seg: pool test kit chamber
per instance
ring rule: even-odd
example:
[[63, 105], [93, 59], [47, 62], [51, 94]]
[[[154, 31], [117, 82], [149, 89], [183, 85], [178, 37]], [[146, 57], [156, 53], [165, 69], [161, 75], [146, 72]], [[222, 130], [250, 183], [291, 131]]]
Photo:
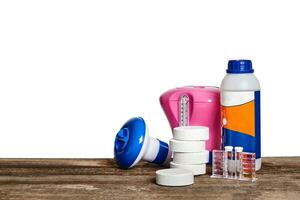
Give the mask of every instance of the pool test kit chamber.
[[257, 180], [256, 176], [255, 163], [255, 153], [243, 152], [243, 147], [236, 147], [235, 146], [234, 151], [232, 146], [225, 146], [225, 150], [213, 150], [212, 170], [212, 174], [211, 178], [216, 178], [235, 179], [245, 181], [251, 181], [253, 182]]
[[153, 138], [149, 136], [146, 123], [141, 117], [136, 117], [129, 120], [124, 124], [118, 132], [115, 139], [114, 154], [115, 161], [120, 168], [127, 169], [136, 165], [140, 160], [144, 160], [153, 163], [167, 167], [168, 165], [172, 169], [164, 169], [156, 171], [156, 183], [160, 185], [169, 186], [184, 186], [194, 184], [194, 176], [206, 174], [206, 168], [207, 164], [212, 164], [212, 178], [232, 179], [246, 181], [253, 181], [257, 180], [255, 172], [261, 168], [260, 133], [260, 85], [253, 73], [252, 64], [251, 60], [230, 60], [228, 64], [227, 74], [223, 80], [220, 89], [216, 87], [196, 86], [189, 86], [172, 89], [162, 94], [160, 98], [160, 103], [172, 130], [173, 137], [169, 140], [169, 145], [161, 140]]

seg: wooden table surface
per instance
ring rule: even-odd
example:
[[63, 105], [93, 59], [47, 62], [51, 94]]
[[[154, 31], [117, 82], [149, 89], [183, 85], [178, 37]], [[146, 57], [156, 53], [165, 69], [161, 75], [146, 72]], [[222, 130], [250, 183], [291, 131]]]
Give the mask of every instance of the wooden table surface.
[[262, 169], [258, 174], [258, 181], [254, 183], [250, 182], [243, 182], [234, 180], [216, 179], [209, 178], [209, 175], [197, 176], [193, 185], [184, 187], [163, 187], [155, 184], [155, 171], [160, 168], [155, 165], [143, 162], [134, 168], [129, 170], [123, 170], [118, 168], [112, 159], [0, 159], [0, 199], [6, 200], [13, 199], [51, 199], [55, 200], [64, 199], [76, 200], [101, 199], [198, 199], [300, 199], [300, 157], [279, 157], [277, 158], [263, 158], [263, 164]]

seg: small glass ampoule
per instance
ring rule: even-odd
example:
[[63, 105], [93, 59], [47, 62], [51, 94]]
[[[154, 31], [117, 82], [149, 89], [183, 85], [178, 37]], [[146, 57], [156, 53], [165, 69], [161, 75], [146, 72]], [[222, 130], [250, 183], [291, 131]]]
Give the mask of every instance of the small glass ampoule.
[[242, 164], [241, 160], [243, 149], [243, 147], [238, 146], [234, 148], [235, 154], [235, 179], [240, 179], [241, 177], [241, 173], [240, 173], [242, 165], [241, 167], [241, 162]]
[[226, 178], [233, 179], [234, 177], [235, 167], [235, 163], [233, 153], [233, 147], [231, 146], [225, 146], [224, 159], [225, 157], [224, 162], [225, 160], [224, 164], [225, 168], [224, 173], [224, 178]]

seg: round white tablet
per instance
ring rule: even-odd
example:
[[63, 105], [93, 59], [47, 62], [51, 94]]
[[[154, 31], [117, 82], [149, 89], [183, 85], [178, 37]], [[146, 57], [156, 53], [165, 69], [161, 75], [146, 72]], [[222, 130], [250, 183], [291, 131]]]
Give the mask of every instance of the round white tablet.
[[194, 183], [194, 177], [193, 173], [189, 170], [183, 169], [177, 169], [173, 168], [175, 169], [167, 169], [157, 170], [156, 173], [156, 182], [158, 185], [169, 186], [183, 186], [190, 185]]
[[205, 141], [186, 141], [171, 139], [170, 142], [170, 148], [172, 152], [198, 152], [205, 151]]
[[208, 163], [209, 159], [209, 151], [204, 151], [200, 152], [190, 152], [192, 153], [174, 152], [173, 155], [173, 161], [174, 163], [183, 164], [203, 164]]
[[209, 128], [204, 126], [180, 126], [182, 127], [177, 127], [173, 129], [173, 138], [177, 140], [208, 140], [209, 138]]
[[198, 164], [188, 165], [180, 164], [173, 162], [171, 162], [170, 165], [170, 167], [174, 169], [174, 168], [177, 169], [177, 168], [180, 169], [184, 169], [192, 171], [194, 175], [201, 175], [206, 174], [206, 164]]

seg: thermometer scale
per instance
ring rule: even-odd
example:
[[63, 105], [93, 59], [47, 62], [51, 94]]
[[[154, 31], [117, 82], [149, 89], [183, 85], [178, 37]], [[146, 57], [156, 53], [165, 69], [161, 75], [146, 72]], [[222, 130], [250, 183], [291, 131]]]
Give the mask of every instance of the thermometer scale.
[[179, 122], [179, 126], [187, 126], [189, 125], [188, 121], [189, 123], [189, 97], [186, 95], [184, 95], [180, 97], [179, 106], [180, 110], [179, 108], [179, 116], [180, 120]]

